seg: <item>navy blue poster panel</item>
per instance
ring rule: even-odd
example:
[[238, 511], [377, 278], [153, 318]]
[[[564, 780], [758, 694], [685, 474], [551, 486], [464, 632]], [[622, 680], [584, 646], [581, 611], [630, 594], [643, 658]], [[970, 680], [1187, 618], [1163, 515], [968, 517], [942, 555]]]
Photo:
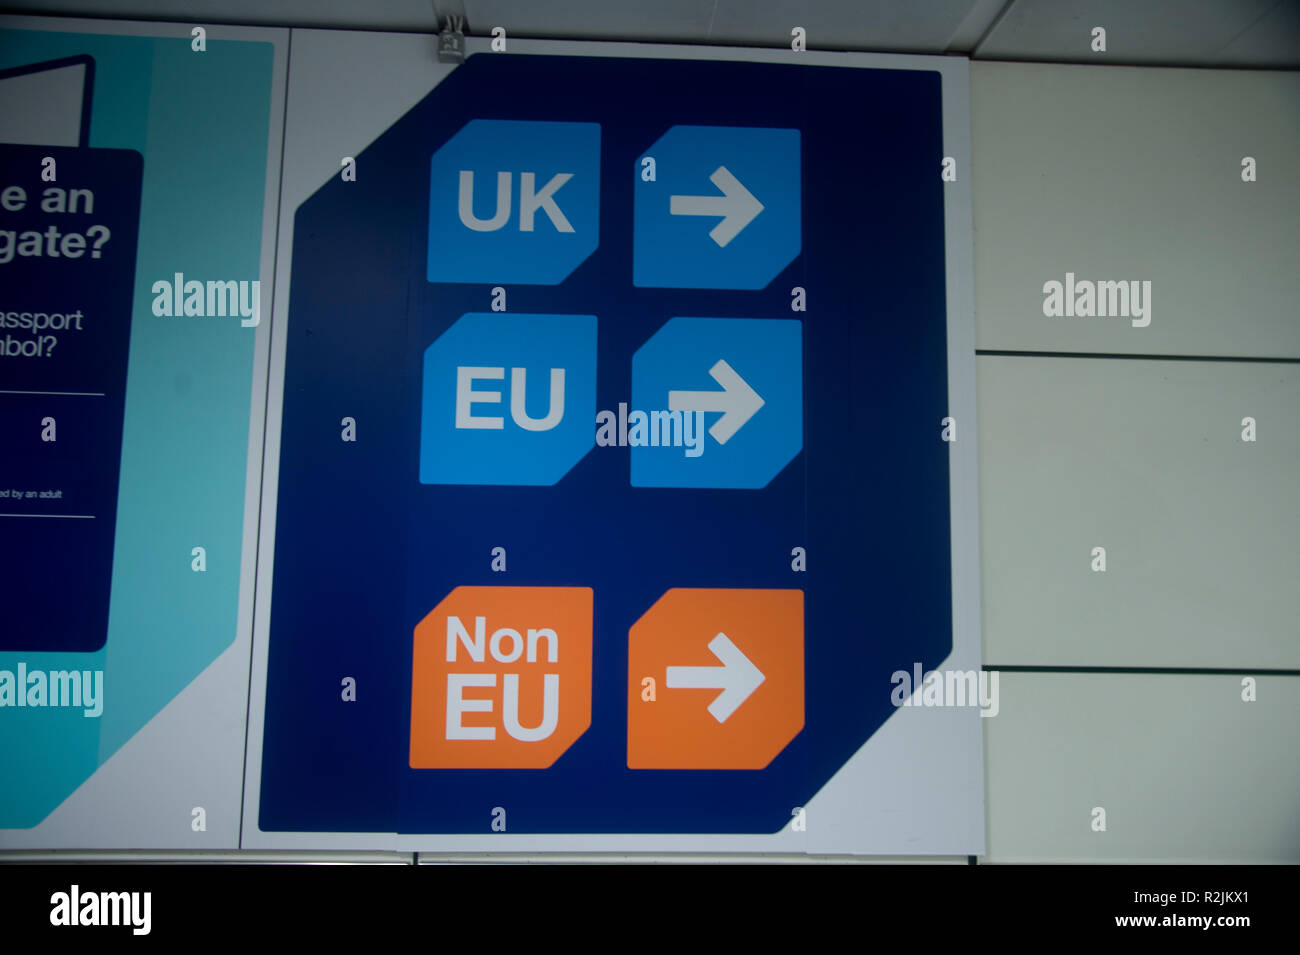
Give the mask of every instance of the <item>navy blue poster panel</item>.
[[142, 173], [142, 156], [133, 150], [0, 144], [0, 566], [0, 649], [30, 651], [95, 651], [106, 642]]
[[[296, 211], [278, 493], [259, 824], [263, 830], [487, 833], [504, 809], [511, 833], [768, 833], [780, 830], [892, 714], [890, 674], [938, 664], [951, 650], [948, 446], [939, 437], [948, 406], [940, 78], [939, 73], [728, 62], [480, 54], [470, 58], [356, 157], [357, 178], [333, 177]], [[494, 621], [495, 609], [531, 588], [589, 588], [590, 684], [573, 741], [546, 766], [451, 756], [424, 745], [426, 715], [437, 737], [503, 747], [551, 724], [541, 702], [510, 717], [509, 685], [437, 674], [435, 704], [423, 697], [422, 625], [432, 658], [490, 645], [507, 660], [524, 645]], [[681, 636], [652, 629], [689, 611], [703, 638], [695, 657], [662, 660], [656, 708], [697, 693], [699, 734], [641, 720], [641, 659]], [[756, 764], [685, 753], [712, 733], [793, 705], [799, 719]], [[771, 656], [736, 623], [750, 594], [794, 610]], [[680, 589], [690, 590], [668, 615], [647, 613]], [[451, 594], [466, 612], [432, 620]]]

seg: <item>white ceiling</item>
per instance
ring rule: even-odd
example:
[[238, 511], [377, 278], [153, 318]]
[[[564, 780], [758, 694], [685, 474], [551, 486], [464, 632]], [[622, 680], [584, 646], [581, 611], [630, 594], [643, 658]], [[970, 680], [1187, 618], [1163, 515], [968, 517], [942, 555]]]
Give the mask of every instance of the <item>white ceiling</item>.
[[[891, 52], [962, 53], [983, 59], [1251, 68], [1300, 68], [1300, 0], [5, 0], [6, 11], [78, 16], [427, 32], [437, 32], [440, 15], [464, 14], [470, 34], [485, 35], [496, 25], [516, 37], [625, 40], [735, 45], [786, 46], [793, 26], [805, 27], [810, 48]], [[1107, 52], [1101, 55], [1090, 51], [1091, 30], [1099, 25], [1107, 30]]]

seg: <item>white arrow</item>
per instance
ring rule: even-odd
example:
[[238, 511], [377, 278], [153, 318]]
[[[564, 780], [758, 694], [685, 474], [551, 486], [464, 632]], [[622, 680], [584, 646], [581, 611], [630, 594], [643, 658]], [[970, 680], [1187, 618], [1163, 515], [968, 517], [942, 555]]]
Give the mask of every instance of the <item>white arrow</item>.
[[710, 434], [723, 446], [766, 402], [725, 360], [719, 359], [708, 373], [723, 387], [724, 391], [669, 391], [669, 411], [690, 411], [723, 412], [722, 416], [709, 428]]
[[673, 689], [719, 689], [723, 691], [708, 705], [708, 710], [719, 723], [724, 723], [765, 680], [765, 676], [732, 642], [724, 633], [719, 632], [707, 646], [723, 665], [719, 667], [695, 667], [671, 666], [666, 668], [666, 687]]
[[725, 247], [765, 208], [748, 189], [724, 166], [720, 166], [710, 177], [710, 181], [722, 192], [722, 196], [696, 196], [674, 195], [670, 196], [670, 215], [712, 216], [723, 218], [708, 234], [721, 247]]

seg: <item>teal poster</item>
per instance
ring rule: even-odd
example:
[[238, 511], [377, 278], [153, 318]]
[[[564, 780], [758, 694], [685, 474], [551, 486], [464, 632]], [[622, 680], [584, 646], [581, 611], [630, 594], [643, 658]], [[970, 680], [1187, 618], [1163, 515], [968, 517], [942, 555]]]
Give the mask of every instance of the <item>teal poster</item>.
[[[184, 699], [188, 687], [249, 635], [241, 617], [251, 586], [247, 513], [256, 508], [256, 482], [248, 480], [262, 397], [255, 368], [268, 332], [276, 163], [282, 119], [284, 31], [213, 28], [197, 38], [183, 25], [113, 25], [0, 18], [0, 539], [0, 848], [236, 846], [247, 663], [222, 670], [226, 702], [208, 711]], [[129, 743], [148, 726], [151, 745], [134, 750]], [[174, 701], [178, 716], [159, 716]]]

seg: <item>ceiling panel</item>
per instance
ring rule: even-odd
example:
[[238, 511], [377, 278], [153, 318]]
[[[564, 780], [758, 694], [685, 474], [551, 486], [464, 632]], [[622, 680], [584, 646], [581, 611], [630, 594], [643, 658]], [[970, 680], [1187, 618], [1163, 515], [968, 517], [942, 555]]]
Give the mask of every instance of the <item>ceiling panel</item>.
[[911, 3], [828, 0], [812, 3], [795, 0], [719, 0], [710, 38], [715, 42], [762, 46], [789, 46], [792, 26], [805, 27], [809, 47], [820, 49], [927, 52], [943, 52], [956, 31], [976, 4], [974, 0], [915, 0]]
[[[1015, 0], [975, 53], [978, 58], [1062, 62], [1205, 66], [1228, 64], [1229, 51], [1236, 42], [1247, 43], [1233, 53], [1232, 65], [1269, 66], [1300, 66], [1300, 36], [1295, 29], [1295, 13], [1300, 0], [1095, 0], [1084, 5], [1076, 0]], [[1091, 51], [1093, 27], [1105, 28], [1107, 48], [1103, 54]], [[1245, 41], [1272, 19], [1277, 26], [1257, 40]]]
[[5, 0], [5, 12], [201, 23], [290, 26], [345, 27], [376, 30], [436, 32], [433, 0], [246, 0]]
[[1300, 0], [1286, 0], [1277, 6], [1209, 59], [1210, 64], [1226, 66], [1267, 66], [1300, 68]]
[[[667, 42], [701, 42], [707, 36], [714, 6], [713, 0], [552, 0], [548, 2], [529, 2], [525, 0], [462, 0], [469, 27], [478, 35], [486, 35], [495, 26], [503, 26], [510, 35], [532, 38], [632, 40]], [[439, 9], [448, 10], [456, 0], [438, 0]]]
[[529, 38], [592, 39], [772, 46], [787, 46], [792, 25], [806, 28], [811, 48], [927, 52], [943, 52], [963, 24], [972, 44], [1007, 0], [368, 0], [60, 0], [11, 0], [5, 6], [16, 12], [174, 21], [436, 32], [439, 14], [464, 14], [471, 33], [484, 36], [495, 26], [504, 26], [510, 35]]
[[[7, 10], [17, 12], [206, 23], [323, 27], [434, 33], [441, 14], [465, 13], [469, 33], [484, 36], [495, 26], [504, 26], [512, 37], [619, 40], [786, 47], [792, 26], [804, 26], [811, 49], [973, 54], [981, 59], [1219, 67], [1300, 68], [1300, 0], [689, 0], [4, 0]], [[1107, 28], [1107, 53], [1093, 53], [1089, 46], [1094, 25]]]
[[[792, 27], [803, 26], [811, 49], [941, 52], [972, 11], [985, 11], [990, 21], [1005, 0], [915, 0], [905, 3], [894, 0], [697, 0], [561, 0], [550, 3], [530, 3], [525, 0], [462, 0], [469, 24], [478, 33], [499, 25], [520, 36], [539, 37], [629, 39], [778, 47], [790, 44]], [[439, 0], [440, 7], [456, 0]]]

